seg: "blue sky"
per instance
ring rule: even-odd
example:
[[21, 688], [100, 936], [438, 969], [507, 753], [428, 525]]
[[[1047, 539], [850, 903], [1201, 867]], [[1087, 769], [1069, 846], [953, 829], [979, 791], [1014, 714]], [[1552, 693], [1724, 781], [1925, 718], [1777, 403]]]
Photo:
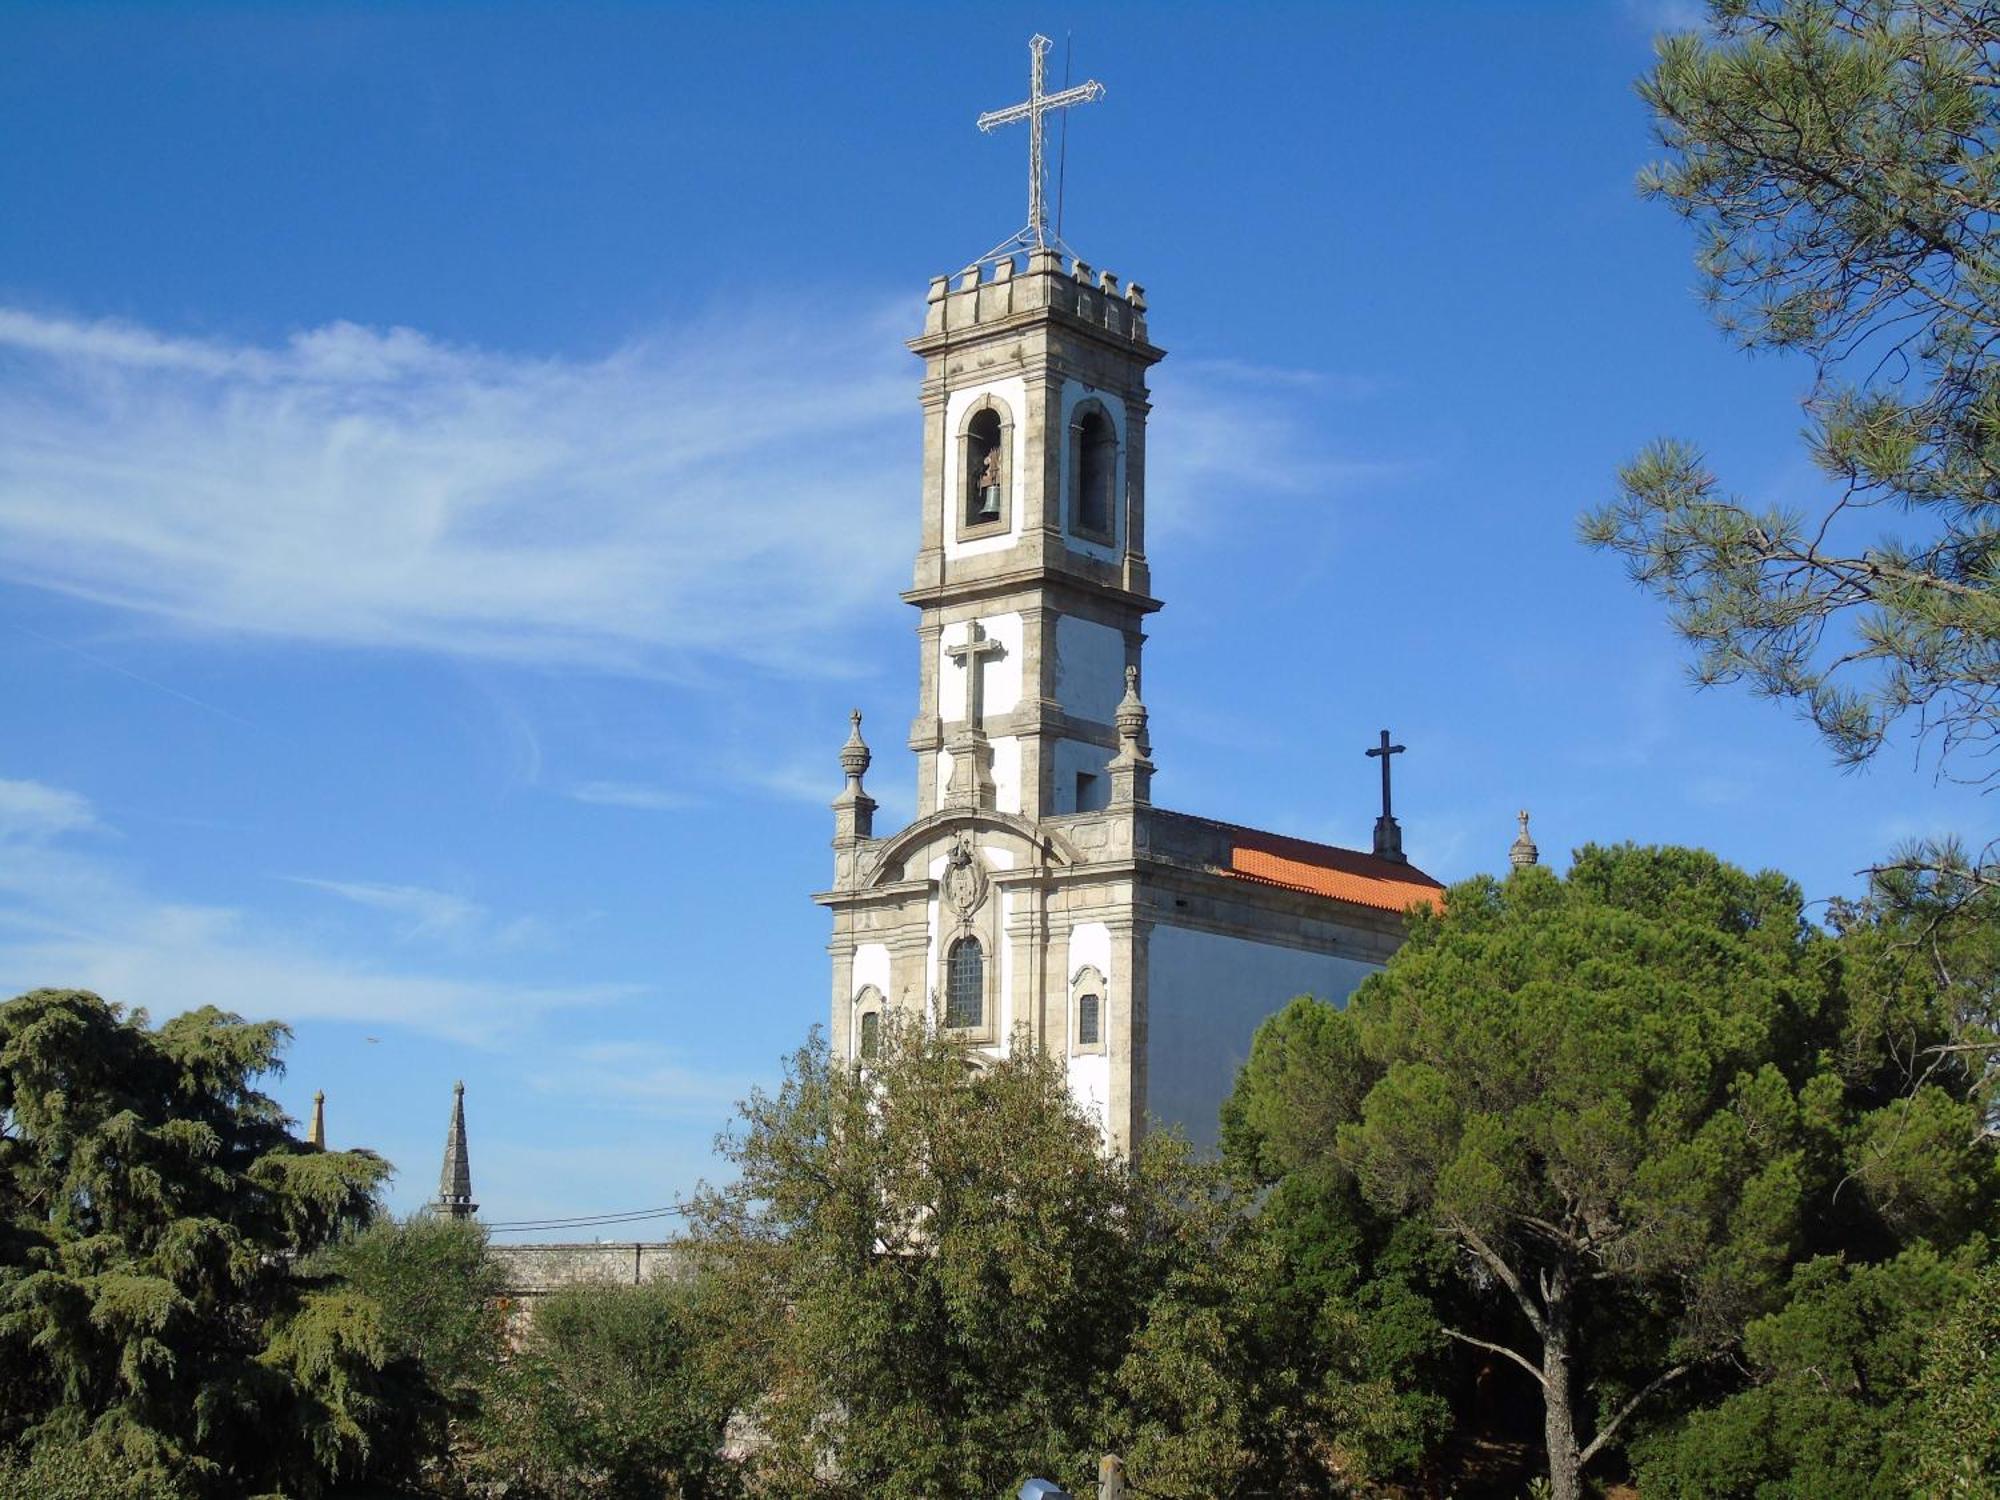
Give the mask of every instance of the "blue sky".
[[490, 1218], [601, 1212], [666, 1202], [715, 1167], [709, 1144], [737, 1098], [825, 1015], [827, 842], [847, 708], [865, 710], [885, 823], [909, 813], [916, 654], [904, 586], [918, 528], [915, 332], [927, 279], [985, 251], [1023, 218], [1024, 138], [974, 132], [973, 116], [1024, 93], [1028, 35], [1074, 36], [1075, 70], [1107, 85], [1069, 132], [1065, 234], [1090, 260], [1146, 284], [1158, 342], [1149, 550], [1161, 598], [1146, 662], [1160, 803], [1309, 837], [1365, 845], [1375, 805], [1374, 732], [1393, 727], [1407, 848], [1444, 879], [1500, 867], [1523, 805], [1548, 859], [1588, 840], [1689, 841], [1832, 895], [1901, 837], [1982, 826], [1983, 809], [1905, 742], [1850, 775], [1784, 710], [1732, 692], [1693, 693], [1659, 610], [1573, 535], [1622, 462], [1659, 434], [1693, 438], [1741, 494], [1811, 505], [1820, 487], [1796, 440], [1806, 370], [1733, 352], [1696, 303], [1687, 230], [1631, 187], [1653, 146], [1631, 83], [1683, 6], [1582, 5], [1107, 6], [0, 6], [0, 729], [0, 989], [76, 983], [162, 1014], [203, 1002], [294, 1023], [287, 1107], [326, 1090], [334, 1143], [375, 1145], [398, 1163], [397, 1208], [432, 1193], [453, 1078], [465, 1078], [476, 1188]]

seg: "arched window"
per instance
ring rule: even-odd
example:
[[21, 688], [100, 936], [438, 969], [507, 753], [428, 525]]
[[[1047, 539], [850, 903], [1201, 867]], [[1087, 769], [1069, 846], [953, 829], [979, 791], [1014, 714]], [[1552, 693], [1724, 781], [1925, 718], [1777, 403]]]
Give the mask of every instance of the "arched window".
[[1113, 537], [1118, 446], [1116, 432], [1107, 414], [1095, 406], [1083, 410], [1073, 430], [1074, 464], [1074, 528], [1078, 533], [1106, 541]]
[[963, 936], [951, 946], [948, 956], [944, 1026], [954, 1029], [977, 1028], [983, 1024], [984, 977], [983, 949], [976, 938]]
[[995, 525], [1005, 520], [1005, 475], [1004, 430], [1000, 412], [989, 407], [975, 413], [966, 424], [964, 440], [964, 471], [962, 489], [964, 500], [964, 523], [967, 528]]
[[853, 1049], [852, 1056], [857, 1063], [872, 1062], [880, 1056], [883, 1021], [884, 1001], [880, 990], [872, 983], [863, 986], [854, 998]]
[[1086, 965], [1074, 972], [1069, 985], [1071, 1022], [1070, 1045], [1072, 1053], [1102, 1053], [1107, 1051], [1105, 997], [1107, 992], [1103, 975], [1096, 966]]

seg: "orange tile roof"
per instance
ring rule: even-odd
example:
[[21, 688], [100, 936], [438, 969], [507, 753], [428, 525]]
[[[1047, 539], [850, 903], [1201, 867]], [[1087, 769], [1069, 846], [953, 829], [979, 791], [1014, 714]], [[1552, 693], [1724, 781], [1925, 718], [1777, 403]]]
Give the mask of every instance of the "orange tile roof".
[[1230, 865], [1219, 872], [1242, 879], [1308, 893], [1378, 909], [1400, 912], [1418, 902], [1442, 910], [1444, 887], [1415, 867], [1376, 856], [1245, 828], [1231, 828]]

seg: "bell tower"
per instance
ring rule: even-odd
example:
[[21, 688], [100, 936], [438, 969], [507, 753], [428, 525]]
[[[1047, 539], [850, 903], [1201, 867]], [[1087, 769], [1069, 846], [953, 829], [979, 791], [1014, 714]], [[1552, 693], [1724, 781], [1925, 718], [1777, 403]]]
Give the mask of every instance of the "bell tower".
[[1070, 1098], [1112, 1151], [1129, 1152], [1155, 1119], [1177, 1125], [1205, 1147], [1259, 1022], [1302, 993], [1339, 1002], [1397, 949], [1410, 907], [1441, 904], [1443, 888], [1404, 859], [1389, 802], [1385, 733], [1383, 814], [1371, 855], [1157, 807], [1141, 666], [1147, 617], [1156, 609], [1146, 554], [1148, 373], [1164, 352], [1150, 341], [1143, 289], [1085, 263], [1049, 229], [1043, 117], [1102, 97], [1097, 81], [1046, 92], [1047, 37], [1034, 37], [1028, 100], [979, 116], [981, 130], [1024, 123], [1029, 143], [1028, 224], [959, 274], [930, 281], [921, 331], [908, 345], [923, 360], [921, 529], [908, 601], [918, 612], [920, 696], [909, 739], [919, 767], [915, 814], [903, 828], [877, 837], [858, 711], [838, 756], [846, 785], [833, 802], [833, 886], [815, 896], [832, 914], [830, 1051], [863, 1072], [880, 1063], [898, 1017], [992, 1058], [1026, 1046], [1060, 1062]]
[[920, 704], [909, 742], [918, 755], [919, 816], [950, 807], [984, 807], [1034, 820], [1106, 807], [1127, 668], [1140, 667], [1144, 617], [1156, 608], [1144, 551], [1146, 372], [1164, 353], [1148, 341], [1144, 290], [1045, 246], [996, 258], [930, 285], [924, 329], [909, 345], [924, 361], [924, 520], [912, 588], [902, 597], [920, 609]]

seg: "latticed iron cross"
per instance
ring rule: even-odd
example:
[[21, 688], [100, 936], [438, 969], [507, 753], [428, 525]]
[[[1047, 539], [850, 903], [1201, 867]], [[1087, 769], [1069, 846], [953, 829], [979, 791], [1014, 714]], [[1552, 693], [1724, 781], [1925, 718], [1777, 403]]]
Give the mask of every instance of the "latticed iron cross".
[[1044, 94], [1045, 58], [1053, 42], [1038, 33], [1031, 40], [1031, 81], [1028, 101], [979, 115], [976, 127], [988, 133], [1003, 125], [1026, 120], [1029, 127], [1029, 220], [1022, 237], [1038, 247], [1046, 244], [1044, 116], [1047, 112], [1094, 101], [1104, 94], [1103, 86], [1094, 79], [1053, 94]]
[[1380, 741], [1378, 746], [1366, 750], [1366, 755], [1372, 758], [1380, 756], [1382, 781], [1382, 818], [1386, 820], [1392, 816], [1391, 803], [1391, 757], [1395, 754], [1405, 752], [1406, 746], [1391, 743], [1390, 733], [1385, 729], [1380, 732]]

